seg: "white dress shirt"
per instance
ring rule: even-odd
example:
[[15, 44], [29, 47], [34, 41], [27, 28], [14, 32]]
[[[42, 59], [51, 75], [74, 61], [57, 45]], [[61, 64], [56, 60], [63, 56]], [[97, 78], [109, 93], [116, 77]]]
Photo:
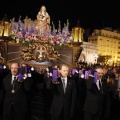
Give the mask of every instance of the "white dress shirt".
[[67, 76], [66, 78], [63, 78], [61, 77], [62, 82], [63, 84], [63, 79], [64, 79], [65, 83], [65, 89], [67, 86]]
[[11, 85], [12, 83], [13, 85], [14, 78], [15, 76], [17, 80], [17, 76], [12, 75]]
[[102, 85], [102, 84], [101, 80], [99, 80], [97, 80], [96, 84], [98, 88], [98, 90], [100, 90], [99, 81], [100, 81], [101, 85]]

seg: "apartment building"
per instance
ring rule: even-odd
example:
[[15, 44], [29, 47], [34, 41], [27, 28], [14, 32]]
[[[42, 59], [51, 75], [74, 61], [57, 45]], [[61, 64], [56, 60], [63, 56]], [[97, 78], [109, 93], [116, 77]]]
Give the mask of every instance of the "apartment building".
[[91, 42], [93, 44], [97, 44], [98, 46], [98, 56], [111, 56], [109, 60], [106, 62], [110, 65], [112, 65], [114, 62], [116, 65], [120, 65], [120, 31], [116, 30], [112, 30], [112, 28], [106, 27], [107, 28], [99, 29], [101, 30], [95, 29], [91, 35], [91, 36], [88, 37], [88, 42]]

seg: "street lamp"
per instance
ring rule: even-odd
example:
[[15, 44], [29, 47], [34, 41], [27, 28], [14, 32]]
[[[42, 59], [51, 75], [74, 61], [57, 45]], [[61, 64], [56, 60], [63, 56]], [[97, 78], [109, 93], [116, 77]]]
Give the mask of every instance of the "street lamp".
[[5, 14], [3, 19], [2, 22], [2, 29], [1, 27], [2, 31], [0, 36], [5, 37], [9, 36], [9, 28], [10, 24], [7, 18], [7, 15]]
[[5, 57], [5, 63], [7, 63], [7, 57], [8, 47], [7, 42], [9, 34], [9, 31], [10, 23], [7, 18], [7, 16], [5, 13], [3, 20], [1, 21], [0, 22], [1, 23], [0, 28], [0, 41], [4, 41], [4, 50], [5, 54], [4, 59]]
[[97, 63], [98, 55], [96, 54], [94, 55], [95, 61], [95, 63]]

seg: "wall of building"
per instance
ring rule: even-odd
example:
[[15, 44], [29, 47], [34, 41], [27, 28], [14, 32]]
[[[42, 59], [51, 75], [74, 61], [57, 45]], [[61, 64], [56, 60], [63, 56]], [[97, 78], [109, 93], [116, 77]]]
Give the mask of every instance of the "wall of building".
[[111, 29], [112, 30], [108, 29], [110, 30], [106, 29], [102, 29], [100, 30], [94, 30], [94, 31], [91, 36], [88, 37], [88, 41], [94, 44], [98, 45], [98, 55], [106, 55], [104, 56], [108, 55], [111, 56], [110, 61], [109, 59], [110, 63], [109, 61], [110, 65], [112, 63], [110, 62], [117, 64], [120, 62], [120, 33], [116, 31]]
[[98, 46], [95, 44], [94, 44], [87, 42], [83, 42], [83, 45], [80, 46], [84, 49], [83, 50], [79, 58], [79, 62], [80, 60], [83, 61], [84, 61], [88, 63], [88, 64], [92, 64], [97, 63], [97, 58], [96, 57], [98, 54]]

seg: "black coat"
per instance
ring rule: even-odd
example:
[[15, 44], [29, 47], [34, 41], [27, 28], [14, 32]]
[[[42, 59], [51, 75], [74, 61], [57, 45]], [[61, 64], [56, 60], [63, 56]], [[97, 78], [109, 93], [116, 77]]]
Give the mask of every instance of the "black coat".
[[29, 91], [31, 88], [31, 80], [30, 82], [29, 78], [27, 78], [23, 81], [25, 82], [21, 82], [15, 81], [15, 93], [13, 93], [11, 92], [12, 88], [11, 82], [12, 78], [12, 75], [10, 74], [6, 76], [3, 80], [2, 88], [0, 92], [1, 93], [0, 98], [0, 102], [1, 104], [3, 100], [3, 113], [4, 115], [8, 115], [10, 113], [11, 109], [12, 105], [13, 106], [14, 112], [17, 113], [25, 113], [27, 110], [27, 102], [26, 91]]
[[88, 113], [95, 115], [98, 111], [101, 111], [102, 116], [104, 117], [108, 117], [110, 112], [110, 100], [107, 87], [106, 84], [102, 83], [103, 90], [103, 94], [99, 93], [101, 92], [99, 91], [97, 86], [96, 83], [93, 82], [94, 77], [93, 79], [93, 77], [89, 77], [88, 81], [87, 79], [86, 82], [86, 97], [84, 106], [83, 110]]
[[60, 76], [58, 79], [59, 83], [58, 84], [54, 84], [53, 82], [53, 98], [51, 107], [50, 112], [52, 115], [53, 116], [57, 117], [60, 116], [62, 110], [64, 107], [64, 115], [69, 118], [72, 118], [74, 114], [75, 110], [76, 93], [76, 88], [74, 79], [70, 78], [72, 77], [67, 77], [67, 86], [65, 94], [63, 90], [63, 86]]

